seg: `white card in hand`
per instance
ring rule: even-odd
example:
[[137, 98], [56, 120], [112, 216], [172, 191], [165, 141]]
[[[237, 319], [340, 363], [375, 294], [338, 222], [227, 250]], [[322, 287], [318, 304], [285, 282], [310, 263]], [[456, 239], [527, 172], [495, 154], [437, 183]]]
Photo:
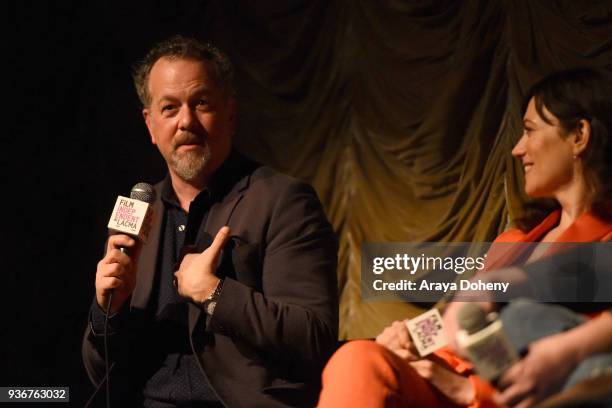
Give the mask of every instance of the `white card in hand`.
[[441, 316], [438, 309], [434, 308], [406, 322], [407, 327], [410, 333], [412, 340], [416, 347], [421, 357], [425, 356], [445, 346], [447, 342]]

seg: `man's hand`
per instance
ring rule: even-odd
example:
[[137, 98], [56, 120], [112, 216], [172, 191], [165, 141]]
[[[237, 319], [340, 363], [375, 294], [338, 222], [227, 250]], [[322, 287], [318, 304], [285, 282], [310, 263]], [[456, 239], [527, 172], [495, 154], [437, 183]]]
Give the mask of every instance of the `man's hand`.
[[229, 236], [230, 232], [229, 227], [225, 226], [220, 229], [211, 245], [206, 250], [199, 254], [189, 254], [184, 257], [179, 268], [175, 273], [177, 288], [179, 295], [183, 297], [199, 304], [203, 302], [213, 293], [220, 280], [215, 276], [220, 254]]
[[383, 330], [383, 332], [376, 337], [376, 342], [392, 351], [402, 358], [410, 360], [416, 360], [420, 358], [417, 350], [411, 340], [405, 321], [395, 321], [388, 327]]
[[[110, 293], [113, 292], [113, 297], [110, 314], [117, 312], [131, 295], [134, 289], [136, 282], [136, 266], [141, 247], [135, 240], [126, 235], [119, 234], [110, 236], [107, 243], [106, 253], [103, 259], [98, 263], [95, 282], [97, 303], [104, 310], [106, 310]], [[130, 249], [131, 254], [129, 255], [120, 251], [121, 246]]]
[[525, 358], [514, 364], [500, 379], [499, 386], [501, 393], [499, 397], [499, 403], [508, 406], [520, 408], [530, 407], [560, 389], [577, 364], [576, 357], [577, 353], [572, 350], [572, 346], [565, 340], [564, 333], [543, 338], [532, 343]]

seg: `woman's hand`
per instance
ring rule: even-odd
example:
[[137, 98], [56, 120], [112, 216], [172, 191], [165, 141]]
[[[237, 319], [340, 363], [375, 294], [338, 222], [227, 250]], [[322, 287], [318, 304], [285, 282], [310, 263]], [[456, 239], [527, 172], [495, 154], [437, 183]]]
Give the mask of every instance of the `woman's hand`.
[[425, 359], [417, 361], [413, 361], [409, 363], [418, 373], [422, 377], [428, 381], [448, 398], [457, 404], [462, 405], [468, 405], [473, 402], [475, 395], [475, 391], [469, 379], [448, 369], [443, 365], [437, 362], [437, 358], [434, 354], [430, 359]]
[[376, 337], [376, 343], [381, 345], [392, 351], [403, 359], [416, 360], [420, 358], [415, 346], [412, 342], [406, 325], [406, 321], [394, 321], [391, 325], [383, 330], [383, 332]]
[[471, 403], [474, 398], [474, 390], [468, 378], [462, 376], [448, 369], [444, 366], [444, 362], [434, 355], [430, 355], [426, 359], [422, 359], [412, 341], [406, 325], [406, 321], [395, 321], [380, 334], [376, 339], [376, 343], [381, 345], [392, 351], [403, 359], [409, 360], [409, 364], [417, 371], [419, 375], [428, 381], [441, 392], [454, 402], [461, 405], [467, 405]]
[[529, 347], [529, 351], [525, 358], [514, 364], [501, 378], [499, 382], [500, 393], [499, 398], [499, 403], [507, 406], [523, 408], [531, 406], [560, 389], [577, 364], [577, 354], [565, 333], [555, 334], [533, 342]]

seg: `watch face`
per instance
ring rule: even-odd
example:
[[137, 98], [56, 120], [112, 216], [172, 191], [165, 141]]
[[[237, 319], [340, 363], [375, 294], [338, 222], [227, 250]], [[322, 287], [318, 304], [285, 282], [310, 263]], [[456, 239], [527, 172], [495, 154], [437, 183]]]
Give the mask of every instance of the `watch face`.
[[205, 309], [207, 314], [211, 316], [214, 312], [217, 302], [215, 301], [211, 301], [207, 303]]

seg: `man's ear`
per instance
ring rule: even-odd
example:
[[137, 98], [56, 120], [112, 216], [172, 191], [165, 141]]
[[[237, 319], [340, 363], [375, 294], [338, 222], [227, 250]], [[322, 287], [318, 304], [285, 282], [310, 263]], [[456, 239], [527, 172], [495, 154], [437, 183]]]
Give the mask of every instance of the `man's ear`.
[[584, 152], [587, 147], [590, 140], [591, 132], [591, 126], [589, 121], [585, 119], [581, 119], [576, 126], [573, 136], [572, 147], [574, 156], [578, 156]]
[[152, 144], [156, 144], [156, 141], [152, 127], [151, 120], [151, 113], [150, 109], [145, 107], [142, 111], [143, 117], [146, 125], [148, 129], [150, 136]]

